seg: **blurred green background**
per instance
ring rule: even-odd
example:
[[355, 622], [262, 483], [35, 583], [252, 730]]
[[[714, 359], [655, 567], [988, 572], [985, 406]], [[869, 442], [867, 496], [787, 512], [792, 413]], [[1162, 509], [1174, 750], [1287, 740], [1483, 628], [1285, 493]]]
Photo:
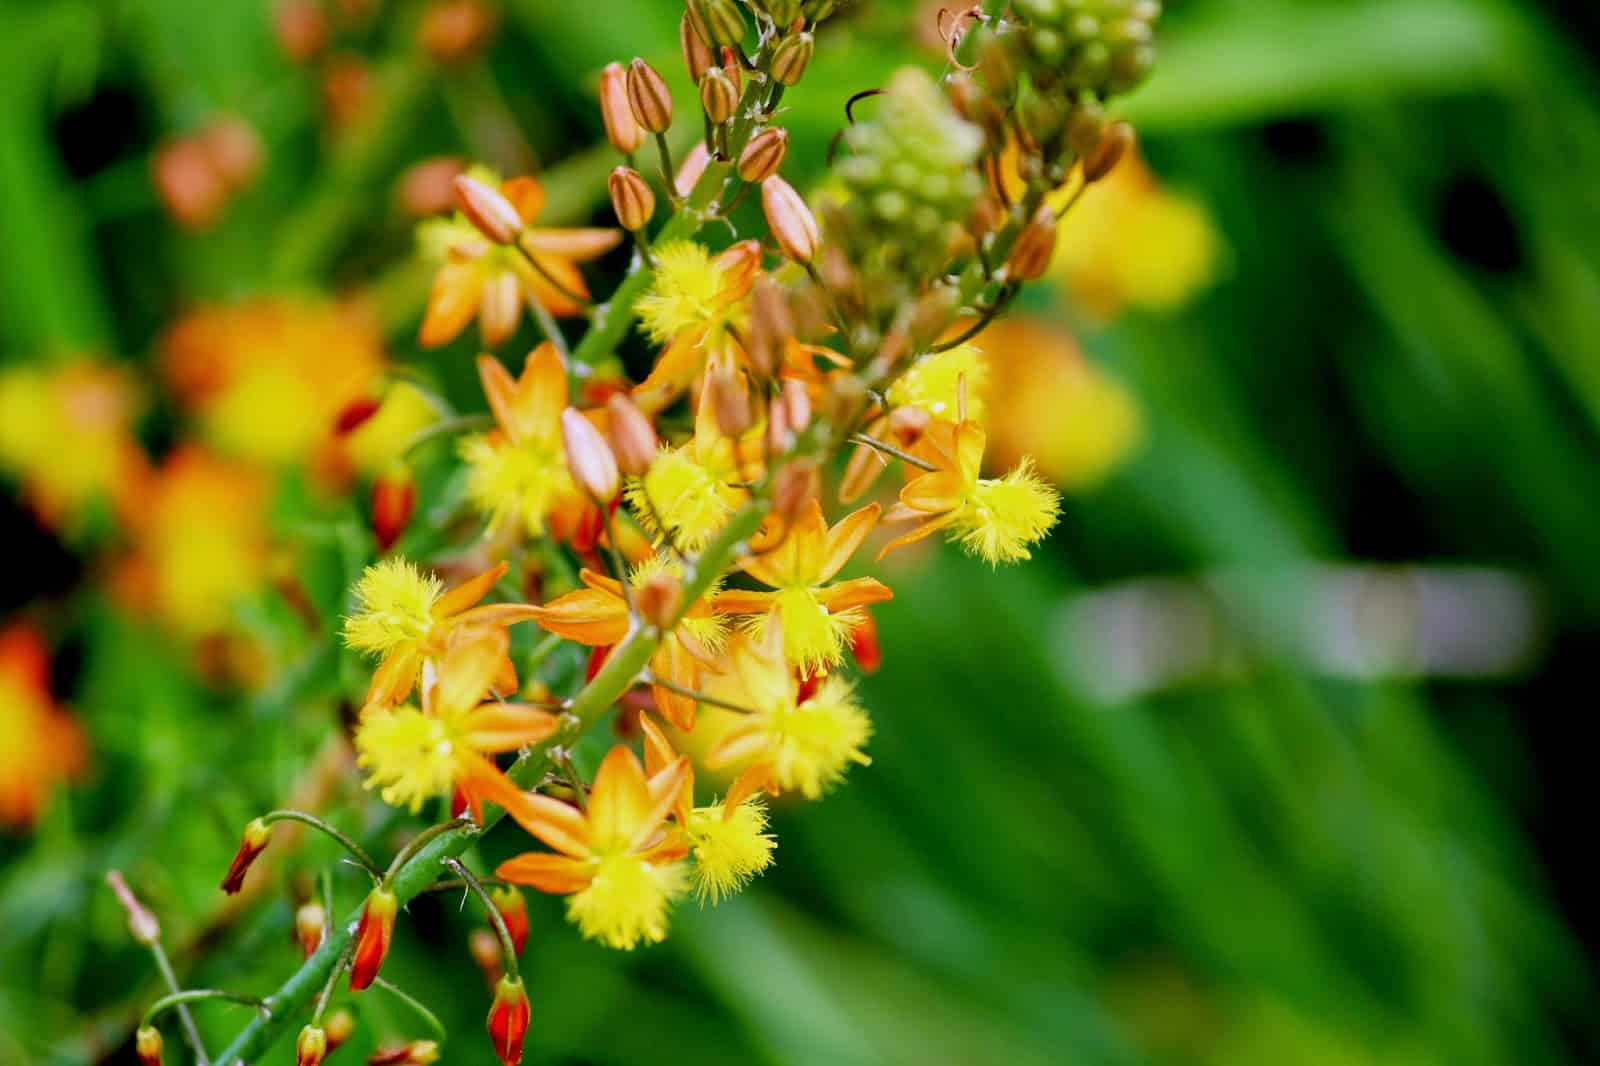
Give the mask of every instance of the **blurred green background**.
[[[580, 942], [552, 898], [531, 896], [529, 1062], [1477, 1064], [1596, 1061], [1600, 1047], [1588, 950], [1597, 936], [1585, 688], [1600, 641], [1600, 193], [1599, 22], [1589, 6], [1457, 0], [1177, 0], [1169, 5], [1157, 76], [1115, 110], [1136, 123], [1159, 182], [1202, 206], [1221, 242], [1205, 283], [1180, 307], [1091, 316], [1063, 285], [1040, 285], [1023, 310], [1073, 331], [1094, 367], [1137, 402], [1143, 443], [1104, 478], [1071, 494], [1057, 536], [1029, 565], [993, 572], [946, 549], [890, 570], [897, 598], [877, 612], [885, 665], [862, 683], [877, 726], [872, 763], [821, 804], [780, 808], [778, 868], [717, 910], [681, 909], [666, 945], [625, 955]], [[204, 303], [294, 291], [368, 293], [395, 361], [426, 368], [470, 403], [472, 338], [423, 357], [413, 342], [426, 284], [395, 182], [410, 164], [445, 153], [545, 173], [554, 220], [602, 220], [604, 150], [591, 87], [604, 62], [643, 54], [678, 78], [675, 2], [506, 0], [486, 50], [446, 63], [417, 45], [424, 5], [393, 0], [342, 27], [333, 48], [365, 73], [347, 130], [329, 132], [327, 69], [286, 59], [267, 3], [188, 0], [0, 2], [0, 351], [8, 367], [84, 353], [147, 364], [174, 315]], [[335, 857], [313, 839], [286, 857], [255, 904], [235, 914], [214, 888], [245, 819], [304, 786], [356, 669], [264, 593], [245, 622], [272, 647], [268, 686], [202, 681], [187, 645], [104, 594], [95, 551], [111, 533], [48, 530], [7, 493], [5, 607], [49, 634], [56, 690], [87, 731], [91, 768], [26, 831], [0, 835], [0, 1064], [131, 1062], [131, 1023], [158, 986], [101, 877], [118, 866], [157, 912], [187, 981], [266, 994], [297, 964], [288, 924], [306, 875]], [[936, 5], [859, 0], [825, 30], [807, 81], [785, 98], [793, 180], [815, 180], [846, 99], [909, 60], [937, 68]], [[464, 947], [472, 909], [431, 897], [403, 917], [388, 975], [435, 1007], [453, 1031], [445, 1062], [493, 1062], [481, 1027], [488, 1000]], [[246, 119], [261, 137], [262, 171], [202, 233], [175, 227], [150, 180], [156, 148], [226, 112]], [[298, 542], [313, 603], [329, 618], [369, 550], [358, 503], [315, 501], [280, 485], [274, 515]], [[393, 827], [336, 770], [327, 786], [340, 823], [374, 841]], [[425, 1034], [396, 1001], [364, 995], [353, 1062], [384, 1032]], [[140, 430], [154, 452], [178, 435], [182, 417], [158, 401]], [[200, 1010], [214, 1046], [243, 1023], [243, 1011]], [[360, 899], [360, 874], [337, 867], [339, 912]]]

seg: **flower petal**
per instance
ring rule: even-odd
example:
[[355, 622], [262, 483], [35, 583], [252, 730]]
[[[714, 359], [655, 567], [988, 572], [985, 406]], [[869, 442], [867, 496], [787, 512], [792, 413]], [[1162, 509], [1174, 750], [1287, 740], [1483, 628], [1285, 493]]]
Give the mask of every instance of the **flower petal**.
[[612, 645], [620, 642], [628, 634], [629, 622], [625, 603], [619, 598], [591, 588], [584, 588], [567, 594], [546, 605], [532, 608], [533, 617], [541, 627], [550, 632], [590, 646]]
[[881, 514], [881, 507], [875, 502], [850, 514], [833, 526], [827, 533], [825, 539], [825, 554], [816, 583], [829, 581], [839, 572], [877, 523]]
[[725, 590], [716, 594], [713, 600], [713, 607], [717, 613], [728, 614], [762, 614], [771, 609], [776, 601], [777, 593], [765, 591], [737, 590]]
[[438, 347], [448, 343], [461, 333], [477, 312], [482, 297], [482, 281], [478, 263], [449, 263], [439, 269], [433, 281], [424, 318], [419, 331], [419, 343], [426, 348]]
[[592, 846], [601, 853], [629, 843], [640, 831], [651, 810], [652, 800], [643, 769], [634, 753], [627, 746], [617, 745], [612, 748], [600, 765], [589, 794], [588, 815]]
[[475, 750], [487, 753], [499, 753], [513, 751], [548, 738], [559, 728], [560, 717], [544, 709], [520, 703], [493, 701], [481, 704], [467, 715], [463, 725], [465, 741]]
[[580, 262], [595, 259], [616, 247], [622, 241], [623, 233], [620, 229], [600, 228], [543, 228], [526, 231], [520, 241], [529, 251], [539, 253], [542, 266], [547, 265], [548, 257]]
[[517, 176], [502, 182], [500, 191], [512, 204], [525, 224], [532, 222], [543, 210], [546, 198], [542, 184], [538, 179], [531, 176]]
[[885, 544], [876, 557], [880, 561], [892, 552], [922, 539], [950, 525], [954, 520], [954, 512], [929, 520]]
[[893, 591], [879, 580], [869, 577], [864, 577], [841, 582], [813, 591], [817, 599], [832, 615], [846, 610], [892, 599]]
[[496, 869], [496, 876], [504, 880], [533, 887], [541, 891], [554, 894], [570, 894], [586, 888], [593, 879], [593, 871], [589, 864], [563, 855], [529, 852], [508, 859]]
[[[502, 561], [496, 565], [468, 579], [447, 592], [435, 603], [433, 617], [438, 620], [451, 618], [480, 601], [508, 571], [509, 563]], [[509, 385], [509, 375], [505, 379]], [[502, 367], [499, 372], [504, 375]], [[480, 356], [480, 360], [487, 357]]]

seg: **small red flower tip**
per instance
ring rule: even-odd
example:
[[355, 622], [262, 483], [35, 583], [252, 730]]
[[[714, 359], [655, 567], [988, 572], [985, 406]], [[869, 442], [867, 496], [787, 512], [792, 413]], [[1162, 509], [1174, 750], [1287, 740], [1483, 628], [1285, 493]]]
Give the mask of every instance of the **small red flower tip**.
[[341, 1009], [328, 1016], [323, 1026], [326, 1035], [328, 1052], [332, 1052], [349, 1040], [354, 1033], [355, 1025], [354, 1018], [348, 1010]]
[[426, 1066], [439, 1060], [439, 1047], [436, 1041], [428, 1040], [415, 1040], [406, 1044], [374, 1052], [368, 1059], [368, 1066]]
[[451, 801], [451, 818], [459, 818], [465, 815], [469, 808], [468, 794], [459, 787], [455, 787], [452, 792]]
[[328, 1052], [328, 1037], [326, 1031], [320, 1026], [308, 1024], [301, 1030], [296, 1043], [296, 1066], [321, 1066]]
[[875, 621], [870, 613], [863, 609], [864, 620], [854, 629], [851, 636], [853, 657], [859, 669], [868, 674], [875, 673], [880, 669], [882, 662], [882, 651]]
[[371, 985], [388, 952], [399, 902], [393, 893], [383, 888], [375, 888], [369, 895], [364, 906], [356, 934], [356, 944], [350, 970], [350, 990], [359, 991]]
[[519, 889], [508, 886], [501, 888], [496, 888], [491, 891], [491, 897], [511, 937], [514, 950], [520, 957], [528, 938], [530, 927], [526, 906], [525, 897]]
[[796, 703], [803, 703], [816, 694], [826, 676], [824, 672], [815, 672], [803, 669], [800, 673], [796, 697]]
[[151, 1026], [142, 1026], [136, 1031], [135, 1047], [141, 1066], [162, 1066], [163, 1058], [163, 1040], [160, 1031]]
[[373, 396], [363, 396], [350, 401], [336, 416], [333, 435], [342, 437], [351, 433], [371, 418], [381, 408], [381, 399]]
[[531, 1008], [521, 979], [504, 977], [497, 983], [494, 999], [487, 1020], [487, 1027], [497, 1056], [505, 1066], [514, 1066], [521, 1061], [524, 1039], [529, 1025]]
[[225, 893], [236, 894], [241, 890], [244, 878], [252, 864], [271, 841], [272, 828], [259, 818], [251, 821], [245, 828], [240, 846], [232, 860], [220, 887]]
[[611, 646], [607, 645], [595, 646], [591, 651], [588, 662], [585, 675], [585, 683], [592, 681], [602, 668], [611, 650]]
[[374, 481], [371, 494], [371, 520], [373, 532], [380, 551], [388, 551], [405, 531], [414, 512], [417, 498], [416, 482], [409, 467], [402, 463], [385, 472]]
[[309, 958], [321, 944], [326, 930], [327, 916], [323, 907], [315, 902], [308, 902], [297, 909], [295, 917], [295, 927], [296, 937], [302, 952], [303, 958]]

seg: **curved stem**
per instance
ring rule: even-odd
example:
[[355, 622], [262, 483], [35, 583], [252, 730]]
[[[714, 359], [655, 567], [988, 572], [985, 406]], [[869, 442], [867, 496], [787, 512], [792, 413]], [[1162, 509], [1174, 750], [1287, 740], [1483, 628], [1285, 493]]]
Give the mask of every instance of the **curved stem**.
[[932, 464], [885, 442], [864, 433], [855, 433], [848, 437], [849, 442], [867, 446], [924, 471], [933, 472], [939, 469]]
[[382, 877], [383, 871], [365, 850], [351, 838], [321, 818], [310, 813], [292, 809], [279, 809], [266, 813], [261, 820], [268, 825], [280, 821], [295, 821], [316, 829], [340, 844], [370, 873], [375, 877]]
[[457, 858], [445, 858], [442, 864], [458, 875], [467, 888], [477, 896], [482, 904], [500, 942], [507, 975], [514, 981], [520, 981], [519, 964], [513, 939], [503, 917], [484, 887], [470, 870]]
[[[185, 1036], [195, 1053], [198, 1066], [209, 1066], [209, 1061], [202, 1038], [194, 1019], [185, 1002], [175, 1004]], [[149, 945], [152, 954], [164, 981], [173, 995], [182, 995], [183, 991], [170, 960], [158, 939]]]
[[652, 673], [649, 678], [649, 683], [700, 703], [743, 714], [750, 715], [757, 713], [754, 709], [744, 705], [720, 699], [686, 687], [657, 676]]
[[146, 1026], [152, 1025], [155, 1019], [166, 1010], [202, 1000], [222, 1000], [238, 1004], [252, 1006], [269, 1016], [273, 1013], [269, 1002], [258, 998], [216, 989], [194, 989], [172, 993], [157, 1000], [148, 1007], [141, 1022]]
[[448, 1031], [436, 1014], [414, 997], [393, 983], [380, 976], [374, 979], [374, 984], [384, 989], [399, 999], [425, 1020], [441, 1042], [448, 1038]]
[[413, 856], [421, 852], [432, 840], [441, 835], [457, 829], [472, 828], [472, 823], [464, 818], [458, 818], [450, 821], [434, 824], [425, 829], [412, 839], [398, 852], [387, 871], [382, 874], [382, 883], [393, 892], [392, 884], [397, 874]]

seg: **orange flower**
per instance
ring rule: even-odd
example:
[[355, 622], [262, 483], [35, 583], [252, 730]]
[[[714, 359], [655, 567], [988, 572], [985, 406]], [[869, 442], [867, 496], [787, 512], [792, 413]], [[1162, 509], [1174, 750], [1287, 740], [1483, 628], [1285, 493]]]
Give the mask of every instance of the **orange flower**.
[[[566, 594], [541, 607], [531, 608], [535, 620], [547, 631], [592, 647], [611, 647], [621, 642], [629, 631], [630, 621], [620, 581], [585, 569], [579, 572], [585, 588]], [[649, 664], [653, 675], [684, 688], [697, 689], [703, 667], [712, 665], [725, 637], [724, 621], [713, 612], [709, 597], [700, 598], [670, 632], [665, 633]], [[681, 729], [690, 730], [694, 725], [696, 706], [695, 700], [658, 685], [651, 687], [658, 710]], [[655, 555], [639, 564], [629, 576], [629, 585], [635, 594], [656, 576], [664, 573], [681, 578], [680, 564]]]
[[658, 942], [665, 938], [669, 905], [684, 889], [684, 874], [678, 861], [687, 853], [684, 841], [665, 832], [662, 824], [680, 794], [689, 767], [681, 758], [648, 779], [636, 756], [627, 747], [613, 747], [596, 774], [584, 811], [544, 795], [525, 793], [510, 786], [490, 797], [526, 830], [554, 849], [554, 853], [525, 853], [500, 864], [496, 876], [550, 893], [569, 895], [568, 914], [586, 936], [628, 951], [641, 941]]
[[759, 641], [773, 619], [781, 624], [787, 661], [809, 672], [818, 672], [839, 662], [854, 630], [865, 622], [864, 606], [892, 598], [892, 591], [875, 578], [856, 578], [829, 585], [877, 522], [881, 508], [875, 503], [854, 512], [829, 529], [819, 503], [814, 500], [773, 551], [747, 559], [742, 565], [746, 573], [775, 591], [728, 590], [716, 595], [715, 608], [725, 613], [758, 615], [751, 629]]
[[[343, 637], [347, 646], [382, 658], [366, 694], [366, 707], [390, 707], [409, 696], [427, 664], [437, 665], [453, 643], [503, 631], [510, 625], [534, 617], [529, 605], [506, 603], [477, 605], [509, 569], [505, 561], [446, 592], [438, 578], [425, 574], [408, 561], [395, 556], [368, 567], [354, 590], [360, 607], [344, 620]], [[515, 691], [518, 685], [510, 660], [503, 653], [493, 678], [493, 689], [504, 694]]]
[[424, 252], [439, 263], [419, 337], [423, 347], [438, 347], [455, 339], [475, 316], [479, 318], [484, 344], [494, 346], [511, 337], [520, 322], [523, 300], [530, 296], [556, 315], [576, 315], [583, 307], [573, 296], [588, 298], [588, 291], [576, 263], [597, 258], [621, 242], [621, 230], [596, 228], [531, 228], [546, 203], [543, 186], [533, 177], [517, 177], [498, 185], [501, 193], [512, 204], [525, 225], [518, 238], [521, 248], [539, 264], [536, 270], [516, 248], [492, 244], [459, 212], [449, 219], [428, 220], [418, 230]]
[[648, 378], [634, 389], [634, 399], [645, 411], [658, 411], [687, 389], [711, 359], [729, 359], [742, 363], [746, 357], [738, 338], [749, 322], [748, 296], [760, 270], [761, 254], [759, 242], [746, 239], [713, 256], [702, 245], [691, 241], [669, 241], [656, 249], [656, 270], [651, 289], [636, 305], [642, 327], [654, 342], [666, 345]]
[[75, 721], [54, 701], [50, 693], [48, 653], [39, 634], [28, 623], [13, 622], [0, 632], [0, 825], [23, 830], [31, 826], [55, 785], [81, 771], [86, 761], [85, 741]]

